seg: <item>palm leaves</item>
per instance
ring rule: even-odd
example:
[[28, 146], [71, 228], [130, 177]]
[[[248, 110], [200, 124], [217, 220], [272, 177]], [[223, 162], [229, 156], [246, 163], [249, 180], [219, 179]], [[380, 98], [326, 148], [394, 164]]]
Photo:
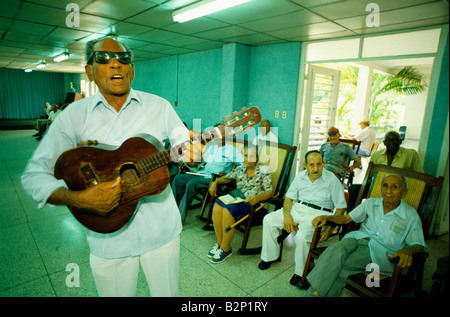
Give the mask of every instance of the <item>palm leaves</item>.
[[425, 90], [426, 86], [422, 82], [422, 74], [416, 70], [413, 66], [405, 66], [394, 76], [387, 80], [389, 81], [377, 92], [377, 94], [384, 93], [388, 91], [393, 91], [398, 94], [405, 95], [412, 95], [417, 94]]
[[414, 95], [423, 92], [427, 86], [422, 79], [422, 74], [412, 66], [405, 66], [394, 76], [386, 76], [374, 74], [372, 85], [372, 91], [370, 112], [369, 115], [372, 120], [372, 124], [379, 124], [381, 119], [388, 121], [393, 120], [397, 115], [395, 110], [391, 109], [391, 104], [395, 104], [396, 101], [394, 96], [389, 97], [389, 93], [393, 93], [398, 96], [405, 95]]

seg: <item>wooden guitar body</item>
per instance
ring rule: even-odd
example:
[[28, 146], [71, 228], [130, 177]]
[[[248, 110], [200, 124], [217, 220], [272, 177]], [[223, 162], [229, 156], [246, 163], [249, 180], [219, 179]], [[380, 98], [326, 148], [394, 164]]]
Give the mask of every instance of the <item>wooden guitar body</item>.
[[75, 148], [64, 152], [58, 159], [55, 166], [55, 178], [64, 179], [70, 190], [83, 190], [102, 182], [115, 179], [120, 175], [122, 179], [121, 186], [123, 192], [120, 205], [115, 209], [105, 215], [98, 214], [88, 211], [68, 207], [76, 219], [85, 226], [92, 230], [103, 233], [113, 232], [124, 226], [134, 214], [137, 204], [142, 197], [160, 194], [168, 185], [170, 178], [167, 165], [162, 166], [144, 175], [136, 163], [160, 152], [155, 145], [157, 141], [153, 144], [140, 137], [135, 137], [127, 140], [117, 150], [107, 150], [95, 147], [85, 147]]

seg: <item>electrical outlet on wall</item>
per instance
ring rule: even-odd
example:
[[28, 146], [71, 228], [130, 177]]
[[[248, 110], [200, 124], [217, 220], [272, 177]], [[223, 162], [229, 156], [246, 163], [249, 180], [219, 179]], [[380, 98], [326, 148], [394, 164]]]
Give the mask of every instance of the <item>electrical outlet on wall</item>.
[[283, 111], [282, 114], [282, 118], [285, 119], [286, 119], [287, 114], [286, 111]]
[[275, 113], [275, 118], [279, 118], [279, 110], [276, 110]]

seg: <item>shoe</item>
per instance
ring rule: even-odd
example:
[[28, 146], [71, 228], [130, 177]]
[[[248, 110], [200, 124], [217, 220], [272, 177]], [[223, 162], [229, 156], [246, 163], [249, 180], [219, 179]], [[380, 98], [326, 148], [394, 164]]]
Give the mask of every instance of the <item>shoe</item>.
[[258, 266], [258, 267], [260, 270], [264, 270], [268, 269], [271, 265], [271, 264], [275, 262], [276, 261], [272, 261], [264, 262], [266, 261], [261, 261]]
[[306, 279], [304, 283], [301, 283], [301, 276], [294, 274], [291, 279], [290, 282], [291, 285], [295, 286], [300, 289], [303, 290], [307, 290], [310, 286], [310, 284]]
[[214, 256], [220, 248], [218, 244], [216, 243], [215, 243], [212, 249], [208, 252], [207, 257], [211, 259], [213, 256], [214, 258]]
[[214, 256], [212, 257], [210, 261], [215, 264], [220, 263], [222, 262], [232, 254], [232, 250], [230, 248], [230, 251], [226, 252], [219, 248]]
[[35, 139], [38, 141], [40, 141], [42, 138], [42, 136], [39, 136]]
[[290, 280], [290, 284], [294, 286], [296, 286], [301, 280], [301, 276], [300, 276], [296, 274], [294, 274]]

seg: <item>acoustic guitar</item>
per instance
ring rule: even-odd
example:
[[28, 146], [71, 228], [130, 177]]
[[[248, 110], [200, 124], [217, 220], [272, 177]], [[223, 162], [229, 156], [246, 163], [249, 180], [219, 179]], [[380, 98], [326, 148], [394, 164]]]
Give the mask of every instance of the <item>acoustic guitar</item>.
[[121, 179], [122, 196], [119, 205], [111, 211], [105, 214], [90, 210], [81, 210], [69, 206], [70, 211], [79, 222], [91, 230], [101, 233], [110, 233], [118, 230], [128, 223], [136, 210], [136, 206], [142, 197], [161, 194], [169, 183], [170, 177], [167, 164], [180, 161], [184, 151], [193, 140], [204, 144], [228, 138], [250, 127], [255, 125], [261, 121], [261, 114], [257, 106], [234, 113], [232, 116], [224, 118], [221, 125], [203, 133], [189, 141], [177, 145], [167, 150], [163, 149], [160, 142], [153, 137], [141, 135], [128, 139], [117, 149], [106, 149], [100, 146], [90, 145], [97, 142], [84, 143], [89, 145], [70, 149], [62, 153], [55, 164], [54, 174], [57, 179], [64, 179], [69, 189], [76, 191], [83, 190], [103, 182], [115, 179], [120, 175]]

